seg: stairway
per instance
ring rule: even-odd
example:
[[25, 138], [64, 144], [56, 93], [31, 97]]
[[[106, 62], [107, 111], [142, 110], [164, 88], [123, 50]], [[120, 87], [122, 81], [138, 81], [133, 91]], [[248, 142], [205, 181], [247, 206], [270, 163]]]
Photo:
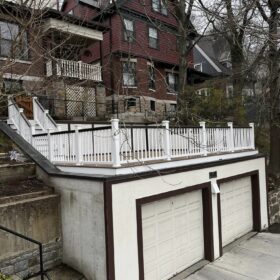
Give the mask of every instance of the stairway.
[[[62, 246], [60, 224], [60, 198], [58, 194], [54, 193], [54, 189], [45, 184], [36, 178], [36, 167], [34, 163], [30, 162], [20, 162], [10, 161], [6, 154], [1, 154], [0, 161], [0, 224], [1, 226], [38, 241], [43, 244], [43, 252], [44, 268], [49, 269], [61, 264], [62, 254]], [[39, 254], [38, 245], [31, 242], [27, 241], [1, 229], [0, 232], [0, 271], [5, 274], [10, 275], [15, 275], [21, 278], [31, 275], [39, 271]]]
[[19, 107], [17, 103], [11, 98], [9, 99], [8, 104], [8, 118], [7, 122], [10, 127], [15, 130], [25, 138], [29, 142], [31, 136], [37, 134], [46, 133], [49, 131], [53, 132], [58, 131], [58, 127], [56, 123], [49, 114], [48, 110], [44, 109], [42, 105], [38, 101], [37, 97], [32, 97], [32, 108], [33, 106], [32, 118], [28, 118], [24, 113], [24, 109]]

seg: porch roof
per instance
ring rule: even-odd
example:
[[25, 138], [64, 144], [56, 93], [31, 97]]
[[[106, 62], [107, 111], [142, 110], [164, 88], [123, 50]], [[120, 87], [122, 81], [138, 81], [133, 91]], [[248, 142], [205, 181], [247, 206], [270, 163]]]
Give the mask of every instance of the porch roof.
[[71, 23], [61, 20], [53, 18], [48, 18], [50, 19], [47, 19], [44, 25], [44, 31], [53, 30], [55, 30], [63, 33], [85, 38], [95, 40], [102, 41], [103, 39], [103, 32], [97, 30], [82, 26]]

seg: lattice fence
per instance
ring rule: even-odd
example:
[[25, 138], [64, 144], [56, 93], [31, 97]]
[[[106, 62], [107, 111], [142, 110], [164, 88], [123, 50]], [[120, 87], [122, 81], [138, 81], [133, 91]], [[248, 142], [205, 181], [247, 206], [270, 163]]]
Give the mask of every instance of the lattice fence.
[[67, 117], [80, 117], [91, 118], [96, 116], [96, 99], [95, 88], [91, 88], [78, 86], [69, 86], [69, 84], [66, 88], [66, 109]]

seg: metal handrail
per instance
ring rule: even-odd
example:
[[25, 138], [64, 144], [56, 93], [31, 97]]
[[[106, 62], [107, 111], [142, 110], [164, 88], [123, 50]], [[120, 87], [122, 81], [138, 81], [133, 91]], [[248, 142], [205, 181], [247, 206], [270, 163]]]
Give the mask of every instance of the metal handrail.
[[44, 280], [44, 276], [45, 276], [50, 280], [49, 276], [47, 274], [45, 270], [44, 272], [43, 259], [43, 244], [40, 242], [29, 237], [19, 233], [13, 230], [7, 228], [1, 225], [0, 226], [0, 230], [7, 232], [18, 237], [28, 241], [37, 245], [38, 245], [39, 249], [40, 270], [39, 272], [29, 276], [24, 279], [29, 279], [36, 276], [40, 276], [41, 280]]

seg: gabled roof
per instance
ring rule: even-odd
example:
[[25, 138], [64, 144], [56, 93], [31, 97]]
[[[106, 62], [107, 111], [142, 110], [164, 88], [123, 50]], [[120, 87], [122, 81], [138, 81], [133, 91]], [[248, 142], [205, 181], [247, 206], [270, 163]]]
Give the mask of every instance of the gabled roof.
[[225, 61], [229, 61], [231, 60], [230, 55], [230, 47], [227, 41], [223, 36], [209, 35], [210, 36], [205, 36], [200, 39], [196, 46], [196, 48], [201, 54], [215, 69], [218, 72], [222, 75], [229, 75], [231, 74], [231, 70], [223, 65], [222, 62]]

